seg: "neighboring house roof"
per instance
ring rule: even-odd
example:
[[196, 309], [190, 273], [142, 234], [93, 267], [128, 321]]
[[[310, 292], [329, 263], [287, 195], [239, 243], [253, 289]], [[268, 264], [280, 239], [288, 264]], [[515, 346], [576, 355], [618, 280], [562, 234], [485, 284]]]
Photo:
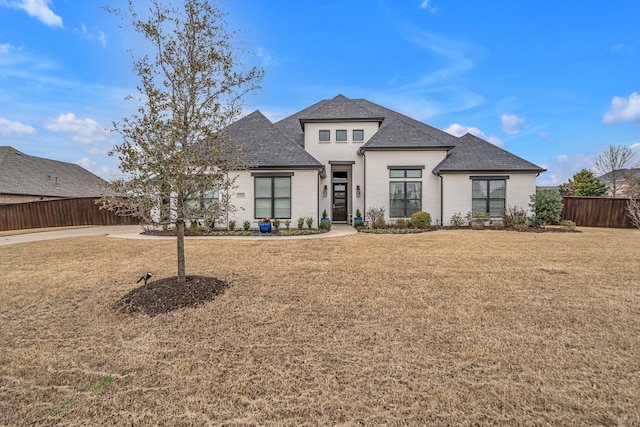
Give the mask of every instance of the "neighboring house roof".
[[0, 146], [0, 194], [40, 196], [73, 198], [86, 197], [96, 197], [101, 195], [104, 191], [103, 187], [107, 182], [78, 165], [27, 155], [9, 146]]
[[232, 124], [227, 128], [232, 138], [246, 148], [246, 153], [242, 154], [242, 159], [252, 167], [277, 167], [322, 168], [322, 164], [277, 128], [259, 111], [255, 111]]
[[640, 179], [640, 168], [631, 168], [629, 169], [622, 169], [616, 170], [612, 172], [607, 173], [597, 178], [600, 182], [611, 182], [615, 176], [616, 180], [625, 179], [630, 175], [636, 178]]
[[447, 156], [433, 171], [435, 173], [478, 172], [535, 172], [539, 173], [546, 170], [473, 135], [468, 133], [463, 136], [458, 138], [454, 148], [449, 152]]

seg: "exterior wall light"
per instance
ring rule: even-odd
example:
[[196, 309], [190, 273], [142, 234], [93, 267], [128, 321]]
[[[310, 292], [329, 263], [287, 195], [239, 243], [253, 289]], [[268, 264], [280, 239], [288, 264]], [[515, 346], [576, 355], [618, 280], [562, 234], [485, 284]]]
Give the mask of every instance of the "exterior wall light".
[[361, 197], [361, 190], [359, 185], [357, 185], [356, 188], [356, 197]]
[[327, 185], [324, 185], [323, 190], [323, 197], [327, 197], [328, 191]]

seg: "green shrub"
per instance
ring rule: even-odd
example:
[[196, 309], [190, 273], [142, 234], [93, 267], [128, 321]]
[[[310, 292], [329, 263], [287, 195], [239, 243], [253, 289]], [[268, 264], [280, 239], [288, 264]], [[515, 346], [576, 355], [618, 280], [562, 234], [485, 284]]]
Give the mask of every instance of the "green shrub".
[[246, 220], [243, 223], [243, 230], [245, 230], [245, 231], [249, 230], [249, 229], [251, 225], [250, 221]]
[[558, 191], [548, 190], [544, 190], [530, 196], [531, 202], [529, 205], [532, 209], [533, 215], [531, 222], [533, 226], [544, 226], [548, 224], [557, 224], [560, 222], [563, 205], [562, 204], [562, 196]]
[[279, 228], [281, 224], [281, 220], [279, 218], [275, 218], [273, 221], [273, 225], [276, 230], [279, 230]]
[[401, 218], [399, 219], [397, 219], [395, 223], [395, 227], [399, 229], [406, 229], [407, 227], [407, 222], [405, 219]]
[[285, 226], [286, 230], [289, 230], [290, 228], [291, 220], [287, 219], [286, 221], [285, 219]]
[[326, 218], [321, 220], [319, 227], [321, 229], [327, 230], [327, 231], [331, 230], [332, 225], [332, 221], [330, 219]]
[[565, 231], [575, 231], [576, 229], [576, 223], [570, 220], [564, 220], [560, 222], [560, 224]]
[[205, 219], [205, 225], [209, 230], [213, 230], [215, 227], [215, 219], [213, 218], [209, 218]]
[[298, 217], [297, 223], [298, 229], [302, 230], [304, 226], [305, 220], [305, 218], [304, 217], [300, 217], [299, 219]]
[[305, 220], [305, 221], [307, 225], [308, 229], [311, 229], [314, 221], [313, 217], [307, 217]]
[[462, 216], [461, 212], [456, 212], [451, 218], [451, 225], [454, 227], [460, 227], [464, 226], [466, 221], [464, 217]]
[[194, 219], [190, 221], [190, 231], [193, 232], [197, 231], [198, 227], [198, 223], [196, 219]]
[[326, 209], [324, 209], [322, 213], [322, 219], [327, 218], [328, 218]]
[[422, 229], [430, 227], [431, 223], [431, 217], [428, 212], [420, 211], [421, 212], [416, 212], [411, 215], [411, 222], [413, 227]]
[[357, 228], [358, 227], [364, 227], [364, 221], [362, 220], [355, 220], [353, 224], [353, 226]]
[[234, 229], [235, 231], [236, 225], [236, 221], [234, 220], [230, 220], [228, 224], [229, 230], [233, 231]]
[[359, 208], [356, 209], [355, 217], [361, 217], [361, 210], [360, 212]]

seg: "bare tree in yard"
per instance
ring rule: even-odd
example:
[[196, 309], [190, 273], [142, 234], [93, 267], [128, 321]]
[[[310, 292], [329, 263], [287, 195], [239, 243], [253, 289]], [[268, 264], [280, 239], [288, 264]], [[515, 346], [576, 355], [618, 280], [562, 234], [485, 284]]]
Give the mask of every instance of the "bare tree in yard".
[[[241, 98], [246, 94], [257, 89], [264, 72], [259, 68], [244, 69], [236, 56], [232, 42], [236, 33], [228, 31], [224, 13], [205, 0], [184, 0], [178, 7], [151, 0], [147, 18], [141, 18], [134, 6], [133, 0], [129, 0], [127, 10], [104, 8], [108, 12], [120, 17], [151, 44], [153, 53], [134, 60], [134, 69], [140, 78], [139, 95], [127, 97], [139, 102], [137, 113], [114, 124], [114, 130], [121, 135], [123, 143], [114, 147], [110, 155], [119, 155], [120, 168], [126, 177], [108, 184], [117, 195], [102, 198], [103, 207], [141, 218], [145, 223], [174, 224], [177, 230], [178, 284], [186, 281], [184, 250], [185, 221], [206, 217], [217, 218], [225, 216], [225, 210], [232, 208], [228, 199], [229, 191], [236, 186], [229, 173], [244, 166], [239, 147], [230, 140], [224, 129], [239, 115]], [[215, 192], [219, 194], [219, 200], [212, 197]]]
[[594, 165], [595, 172], [600, 175], [607, 175], [610, 182], [611, 196], [616, 197], [617, 191], [620, 185], [626, 178], [625, 173], [627, 168], [631, 167], [635, 159], [635, 154], [630, 147], [626, 147], [621, 145], [612, 145], [600, 155]]

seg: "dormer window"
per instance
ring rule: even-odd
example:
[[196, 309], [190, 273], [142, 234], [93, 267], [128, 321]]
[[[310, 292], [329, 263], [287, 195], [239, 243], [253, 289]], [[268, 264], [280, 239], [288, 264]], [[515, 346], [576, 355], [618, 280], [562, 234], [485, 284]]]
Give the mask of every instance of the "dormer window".
[[329, 142], [331, 133], [330, 130], [319, 130], [319, 141], [322, 142]]
[[347, 130], [336, 130], [336, 141], [339, 142], [346, 142], [347, 140]]

